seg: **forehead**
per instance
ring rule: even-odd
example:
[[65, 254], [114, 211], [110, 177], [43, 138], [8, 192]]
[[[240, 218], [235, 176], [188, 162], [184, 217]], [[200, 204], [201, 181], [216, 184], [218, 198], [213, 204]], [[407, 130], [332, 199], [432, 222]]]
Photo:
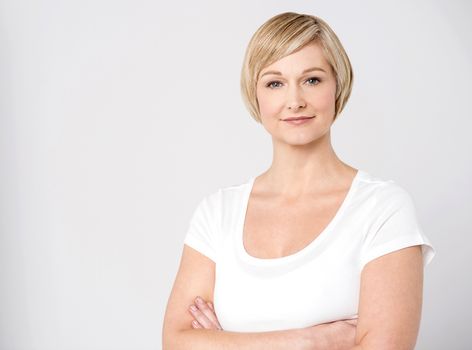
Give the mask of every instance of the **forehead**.
[[326, 59], [320, 45], [316, 43], [310, 43], [293, 53], [284, 57], [277, 61], [263, 68], [258, 76], [260, 77], [265, 73], [271, 71], [278, 71], [284, 74], [299, 74], [307, 68], [316, 67], [322, 68], [325, 72], [330, 73], [330, 64]]

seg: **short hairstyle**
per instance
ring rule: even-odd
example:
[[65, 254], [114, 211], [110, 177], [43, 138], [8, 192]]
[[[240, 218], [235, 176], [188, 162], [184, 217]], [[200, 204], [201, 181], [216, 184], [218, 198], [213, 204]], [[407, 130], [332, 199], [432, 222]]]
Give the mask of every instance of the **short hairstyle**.
[[311, 15], [292, 12], [285, 12], [272, 17], [259, 27], [252, 37], [247, 47], [242, 67], [240, 85], [243, 101], [252, 116], [257, 122], [261, 123], [260, 113], [256, 93], [258, 77], [263, 68], [313, 42], [320, 44], [326, 59], [329, 63], [336, 78], [335, 113], [333, 122], [343, 109], [351, 93], [353, 78], [353, 73], [350, 61], [338, 37], [325, 21], [318, 17]]

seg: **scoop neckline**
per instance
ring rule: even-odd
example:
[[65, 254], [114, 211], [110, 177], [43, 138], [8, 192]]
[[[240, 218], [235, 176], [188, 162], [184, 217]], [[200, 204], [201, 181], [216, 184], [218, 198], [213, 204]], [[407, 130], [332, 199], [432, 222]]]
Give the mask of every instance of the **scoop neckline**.
[[361, 169], [357, 169], [357, 172], [353, 179], [346, 195], [340, 206], [331, 220], [323, 230], [306, 246], [294, 253], [282, 257], [272, 258], [261, 258], [250, 255], [245, 249], [243, 240], [244, 228], [250, 196], [253, 188], [256, 176], [250, 177], [246, 184], [244, 195], [242, 201], [242, 208], [238, 224], [237, 241], [237, 245], [240, 257], [247, 263], [255, 265], [275, 265], [284, 264], [298, 259], [306, 255], [316, 247], [322, 243], [339, 220], [350, 203], [355, 192], [358, 186], [359, 180], [364, 176], [365, 172]]

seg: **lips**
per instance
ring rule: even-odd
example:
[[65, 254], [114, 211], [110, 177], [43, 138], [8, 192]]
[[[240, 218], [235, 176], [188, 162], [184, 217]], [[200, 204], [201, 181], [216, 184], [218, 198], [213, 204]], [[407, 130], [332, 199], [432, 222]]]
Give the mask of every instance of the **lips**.
[[314, 116], [308, 117], [310, 116], [301, 116], [297, 117], [292, 117], [284, 119], [283, 119], [284, 121], [301, 120], [314, 118]]

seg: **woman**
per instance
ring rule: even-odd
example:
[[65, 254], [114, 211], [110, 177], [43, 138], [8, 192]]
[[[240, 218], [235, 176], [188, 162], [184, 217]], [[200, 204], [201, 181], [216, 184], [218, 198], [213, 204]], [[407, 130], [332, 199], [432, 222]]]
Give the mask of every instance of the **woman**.
[[336, 35], [324, 21], [314, 16], [288, 12], [272, 17], [256, 31], [247, 48], [241, 79], [242, 95], [252, 117], [270, 133], [273, 143], [273, 160], [269, 170], [240, 184], [219, 189], [203, 198], [195, 210], [186, 236], [179, 270], [168, 302], [163, 329], [163, 349], [414, 349], [421, 317], [423, 268], [433, 257], [435, 251], [418, 224], [412, 198], [407, 191], [393, 181], [380, 179], [362, 170], [353, 168], [338, 158], [331, 145], [330, 128], [350, 96], [353, 75], [350, 62]]

